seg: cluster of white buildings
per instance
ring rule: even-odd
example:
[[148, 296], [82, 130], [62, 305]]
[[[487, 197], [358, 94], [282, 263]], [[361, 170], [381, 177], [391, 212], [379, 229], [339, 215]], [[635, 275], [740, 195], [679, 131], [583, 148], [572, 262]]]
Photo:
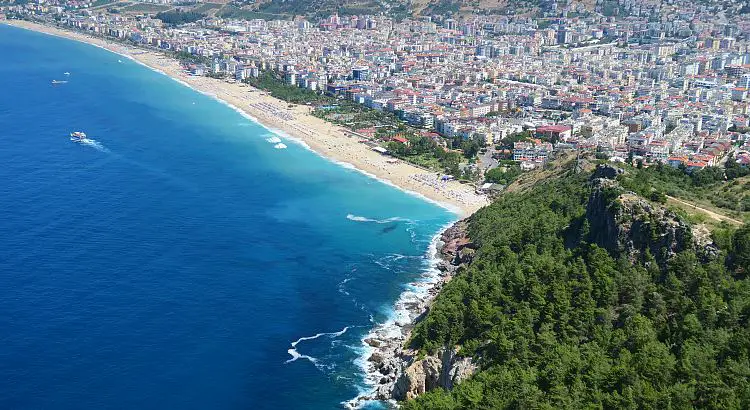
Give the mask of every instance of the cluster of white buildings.
[[375, 109], [395, 112], [408, 124], [454, 138], [484, 137], [491, 145], [516, 132], [530, 130], [551, 146], [522, 152], [512, 157], [538, 160], [557, 145], [602, 151], [616, 157], [630, 157], [673, 162], [679, 158], [694, 166], [711, 163], [707, 156], [722, 156], [734, 143], [748, 138], [743, 132], [750, 123], [750, 18], [738, 13], [742, 5], [728, 0], [708, 6], [680, 0], [669, 2], [622, 0], [615, 2], [598, 2], [594, 11], [559, 7], [553, 2], [538, 18], [511, 16], [448, 18], [442, 16], [422, 17], [398, 22], [379, 16], [332, 16], [321, 21], [246, 21], [209, 18], [177, 28], [167, 28], [153, 18], [91, 12], [64, 1], [41, 12], [37, 6], [21, 9], [26, 14], [53, 16], [67, 26], [167, 50], [182, 51], [206, 57], [207, 64], [193, 67], [195, 74], [223, 74], [242, 80], [271, 70], [287, 84], [336, 95]]

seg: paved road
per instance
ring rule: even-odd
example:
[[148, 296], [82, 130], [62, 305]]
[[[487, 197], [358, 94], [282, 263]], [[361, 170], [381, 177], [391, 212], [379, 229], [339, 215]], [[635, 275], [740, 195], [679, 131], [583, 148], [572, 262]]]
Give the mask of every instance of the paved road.
[[499, 161], [491, 157], [495, 150], [491, 148], [493, 147], [488, 147], [486, 154], [478, 154], [478, 164], [481, 169], [485, 170], [496, 167]]

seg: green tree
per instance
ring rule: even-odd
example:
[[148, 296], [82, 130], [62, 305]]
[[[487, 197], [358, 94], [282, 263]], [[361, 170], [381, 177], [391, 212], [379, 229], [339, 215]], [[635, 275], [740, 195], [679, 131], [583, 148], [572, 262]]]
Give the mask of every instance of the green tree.
[[750, 271], [750, 225], [746, 224], [735, 232], [732, 241], [732, 256], [734, 265], [737, 269], [746, 274]]
[[[449, 392], [437, 389], [405, 403], [405, 409], [612, 408], [750, 408], [750, 331], [747, 325], [750, 282], [746, 274], [750, 256], [750, 227], [733, 230], [730, 226], [715, 234], [723, 251], [710, 255], [689, 244], [676, 255], [663, 254], [664, 264], [656, 263], [664, 238], [657, 229], [645, 230], [643, 239], [650, 242], [640, 254], [630, 256], [617, 247], [603, 248], [594, 241], [598, 236], [589, 223], [590, 186], [587, 175], [571, 173], [560, 179], [544, 180], [526, 191], [506, 193], [469, 218], [469, 235], [478, 248], [473, 254], [473, 261], [444, 286], [425, 317], [414, 327], [410, 344], [428, 354], [446, 346], [461, 345], [461, 353], [481, 358], [481, 371]], [[669, 167], [651, 167], [629, 177], [628, 184], [650, 193], [655, 180], [669, 179], [690, 183], [692, 177]], [[657, 221], [627, 211], [628, 226], [653, 226]], [[614, 201], [617, 194], [605, 200]]]

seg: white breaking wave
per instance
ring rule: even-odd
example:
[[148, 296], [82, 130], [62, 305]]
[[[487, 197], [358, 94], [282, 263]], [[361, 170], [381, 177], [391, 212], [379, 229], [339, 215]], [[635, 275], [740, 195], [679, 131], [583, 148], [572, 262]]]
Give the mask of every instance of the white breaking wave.
[[273, 137], [266, 138], [266, 141], [270, 143], [276, 144], [281, 142], [281, 140], [280, 138], [276, 136], [271, 136]]
[[[387, 312], [387, 318], [384, 322], [378, 323], [361, 339], [359, 348], [360, 356], [355, 360], [355, 364], [359, 367], [364, 375], [364, 384], [357, 387], [359, 391], [358, 397], [342, 403], [349, 407], [362, 408], [373, 401], [360, 399], [374, 391], [379, 382], [381, 376], [377, 370], [372, 371], [368, 359], [375, 349], [364, 341], [369, 338], [397, 340], [403, 342], [406, 336], [404, 326], [414, 321], [421, 311], [415, 311], [410, 307], [424, 302], [431, 299], [430, 289], [440, 280], [440, 271], [436, 268], [439, 261], [437, 253], [438, 244], [442, 234], [453, 222], [442, 227], [432, 238], [424, 259], [423, 275], [416, 281], [407, 285], [392, 308]], [[394, 259], [404, 255], [392, 254], [390, 258]], [[371, 317], [371, 322], [375, 321]]]
[[361, 216], [357, 216], [349, 213], [346, 217], [347, 219], [358, 222], [372, 222], [380, 224], [384, 224], [399, 221], [412, 221], [405, 218], [398, 217], [394, 217], [378, 220], [365, 217]]
[[288, 349], [287, 352], [293, 357], [284, 362], [286, 363], [290, 363], [295, 361], [299, 359], [306, 359], [313, 363], [317, 365], [317, 359], [313, 357], [306, 355], [300, 354], [296, 349], [297, 345], [302, 341], [313, 340], [323, 336], [327, 336], [331, 338], [339, 337], [345, 333], [350, 327], [346, 325], [341, 331], [335, 332], [323, 333], [319, 333], [313, 336], [301, 337], [294, 342], [291, 343], [292, 348]]
[[279, 144], [275, 144], [274, 147], [276, 149], [286, 149], [287, 147], [288, 146], [282, 143], [277, 143]]
[[306, 355], [299, 354], [294, 348], [292, 348], [287, 350], [288, 352], [292, 357], [293, 358], [288, 360], [284, 363], [288, 363], [293, 362], [300, 358], [309, 360], [311, 362], [316, 365], [317, 365], [317, 361], [318, 360], [313, 357]]

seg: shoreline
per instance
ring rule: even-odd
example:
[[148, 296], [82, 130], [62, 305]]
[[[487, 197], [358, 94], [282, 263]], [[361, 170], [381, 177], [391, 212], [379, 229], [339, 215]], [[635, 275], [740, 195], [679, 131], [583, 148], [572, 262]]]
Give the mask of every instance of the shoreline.
[[461, 263], [457, 264], [455, 259], [459, 253], [459, 244], [466, 234], [466, 219], [459, 219], [443, 226], [435, 235], [431, 241], [426, 254], [426, 267], [419, 278], [408, 284], [408, 288], [402, 292], [395, 303], [392, 317], [385, 322], [377, 324], [360, 340], [364, 351], [357, 363], [365, 376], [364, 383], [369, 389], [342, 403], [346, 408], [357, 409], [370, 402], [385, 402], [391, 407], [399, 407], [393, 396], [398, 382], [405, 370], [418, 354], [406, 345], [416, 324], [427, 312], [442, 288], [452, 279]]
[[189, 88], [215, 99], [271, 132], [289, 140], [338, 165], [361, 172], [367, 176], [444, 208], [457, 215], [459, 219], [468, 216], [489, 203], [486, 197], [476, 194], [473, 187], [455, 181], [441, 182], [437, 173], [424, 170], [401, 160], [395, 161], [374, 151], [368, 146], [361, 143], [345, 129], [310, 114], [310, 107], [297, 105], [288, 109], [289, 104], [251, 86], [202, 76], [193, 76], [185, 73], [180, 63], [175, 59], [155, 51], [137, 48], [75, 31], [22, 20], [0, 20], [1, 24], [77, 41], [108, 50], [166, 76]]
[[[452, 271], [444, 268], [451, 263], [444, 251], [448, 232], [464, 219], [489, 202], [486, 198], [475, 194], [472, 187], [453, 181], [449, 184], [475, 198], [467, 203], [432, 190], [430, 178], [437, 179], [435, 173], [423, 170], [400, 160], [394, 164], [356, 139], [347, 135], [338, 127], [301, 111], [309, 107], [295, 107], [294, 120], [303, 124], [292, 124], [257, 108], [252, 104], [271, 104], [285, 114], [291, 113], [284, 108], [288, 104], [248, 85], [244, 86], [206, 77], [195, 77], [185, 74], [177, 60], [154, 51], [138, 49], [76, 32], [25, 21], [0, 21], [11, 26], [86, 43], [107, 50], [130, 60], [211, 98], [266, 128], [269, 132], [298, 145], [325, 159], [345, 168], [352, 169], [408, 194], [437, 205], [455, 214], [455, 218], [436, 232], [426, 250], [424, 266], [420, 271], [420, 276], [406, 285], [393, 305], [392, 315], [384, 322], [375, 324], [360, 340], [363, 351], [355, 363], [361, 370], [364, 377], [362, 381], [366, 389], [353, 398], [340, 403], [347, 408], [358, 408], [369, 402], [385, 402], [392, 407], [396, 404], [389, 395], [408, 362], [409, 351], [404, 345], [409, 338], [416, 321], [426, 313], [440, 290], [452, 277]], [[252, 90], [243, 100], [234, 93]], [[383, 370], [386, 365], [389, 369], [388, 380], [383, 382]], [[328, 133], [316, 126], [315, 122], [323, 123], [329, 128]], [[383, 357], [382, 362], [374, 361], [373, 357]], [[334, 148], [343, 148], [341, 152], [333, 151]], [[305, 123], [314, 118], [313, 124]], [[310, 127], [305, 133], [304, 126]]]

